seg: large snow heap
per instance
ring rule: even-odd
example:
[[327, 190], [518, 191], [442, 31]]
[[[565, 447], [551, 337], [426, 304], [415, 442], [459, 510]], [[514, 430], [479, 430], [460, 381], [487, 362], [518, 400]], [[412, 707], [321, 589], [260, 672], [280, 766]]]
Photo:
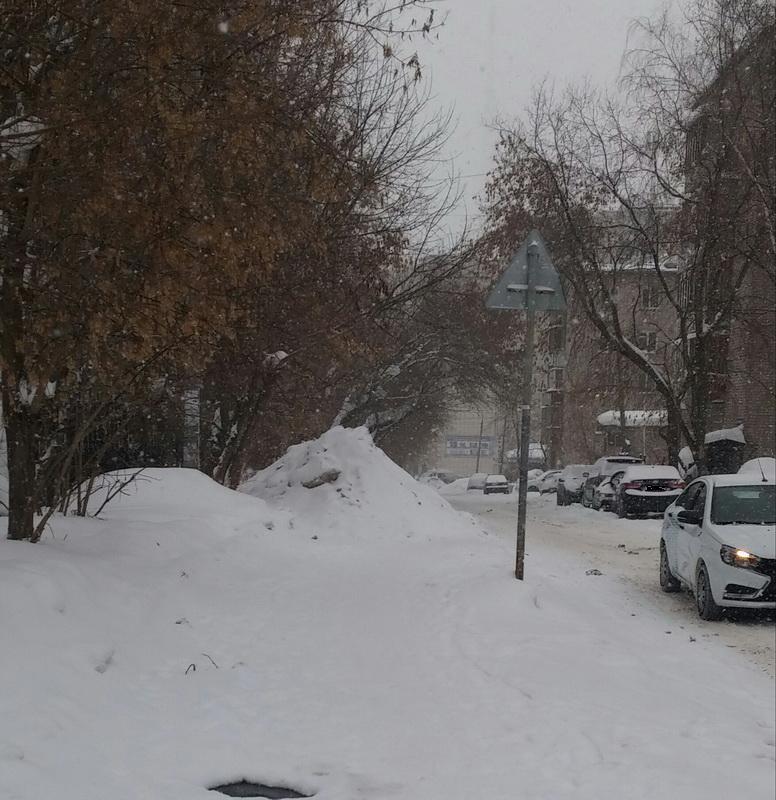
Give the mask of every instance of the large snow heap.
[[375, 444], [366, 428], [351, 429], [336, 426], [315, 440], [290, 447], [284, 456], [243, 483], [241, 491], [292, 511], [318, 528], [376, 534], [433, 537], [474, 523], [456, 511], [431, 487], [419, 483], [387, 457]]

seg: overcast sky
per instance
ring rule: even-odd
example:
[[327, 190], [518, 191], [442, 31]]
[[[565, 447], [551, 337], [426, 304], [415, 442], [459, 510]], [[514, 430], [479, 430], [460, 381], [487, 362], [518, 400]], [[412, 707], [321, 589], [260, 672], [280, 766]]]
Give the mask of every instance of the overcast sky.
[[430, 41], [416, 43], [426, 75], [430, 75], [435, 104], [453, 108], [457, 128], [448, 147], [448, 155], [454, 159], [456, 170], [464, 177], [465, 205], [450, 223], [454, 229], [461, 224], [465, 212], [471, 218], [477, 215], [478, 203], [473, 197], [482, 191], [486, 173], [491, 164], [496, 135], [486, 126], [498, 116], [513, 118], [529, 103], [532, 87], [546, 76], [560, 84], [588, 76], [598, 84], [616, 81], [630, 21], [635, 17], [650, 15], [665, 4], [664, 0], [442, 0], [438, 5], [447, 22]]

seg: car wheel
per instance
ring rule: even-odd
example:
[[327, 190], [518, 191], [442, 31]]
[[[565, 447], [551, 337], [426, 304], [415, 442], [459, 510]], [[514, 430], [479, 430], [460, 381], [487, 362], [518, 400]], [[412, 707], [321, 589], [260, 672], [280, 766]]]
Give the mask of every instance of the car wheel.
[[709, 621], [715, 621], [721, 618], [723, 610], [715, 601], [712, 594], [709, 577], [705, 566], [702, 562], [698, 568], [696, 580], [695, 595], [699, 616], [703, 619]]
[[681, 584], [673, 575], [671, 571], [665, 545], [661, 540], [660, 549], [660, 563], [659, 572], [661, 589], [667, 593], [674, 593], [681, 590]]

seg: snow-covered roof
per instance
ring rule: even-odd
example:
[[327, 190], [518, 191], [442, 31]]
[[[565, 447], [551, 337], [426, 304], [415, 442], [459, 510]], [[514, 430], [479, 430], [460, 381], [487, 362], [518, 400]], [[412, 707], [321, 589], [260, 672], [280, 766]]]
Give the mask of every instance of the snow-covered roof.
[[746, 444], [746, 440], [743, 431], [743, 425], [739, 425], [731, 428], [715, 430], [706, 434], [704, 440], [705, 444], [709, 444], [725, 440], [739, 443]]
[[[664, 427], [667, 423], [667, 412], [664, 410], [625, 410], [625, 427]], [[600, 414], [597, 418], [598, 424], [604, 427], [608, 427], [621, 426], [620, 411], [610, 410]]]

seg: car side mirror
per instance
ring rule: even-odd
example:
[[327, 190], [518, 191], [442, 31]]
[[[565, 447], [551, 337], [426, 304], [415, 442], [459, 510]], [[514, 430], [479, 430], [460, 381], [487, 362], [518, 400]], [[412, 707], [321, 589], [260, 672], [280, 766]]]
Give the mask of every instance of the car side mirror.
[[677, 520], [682, 523], [693, 525], [700, 525], [703, 517], [701, 513], [695, 510], [691, 510], [683, 509], [677, 513]]

